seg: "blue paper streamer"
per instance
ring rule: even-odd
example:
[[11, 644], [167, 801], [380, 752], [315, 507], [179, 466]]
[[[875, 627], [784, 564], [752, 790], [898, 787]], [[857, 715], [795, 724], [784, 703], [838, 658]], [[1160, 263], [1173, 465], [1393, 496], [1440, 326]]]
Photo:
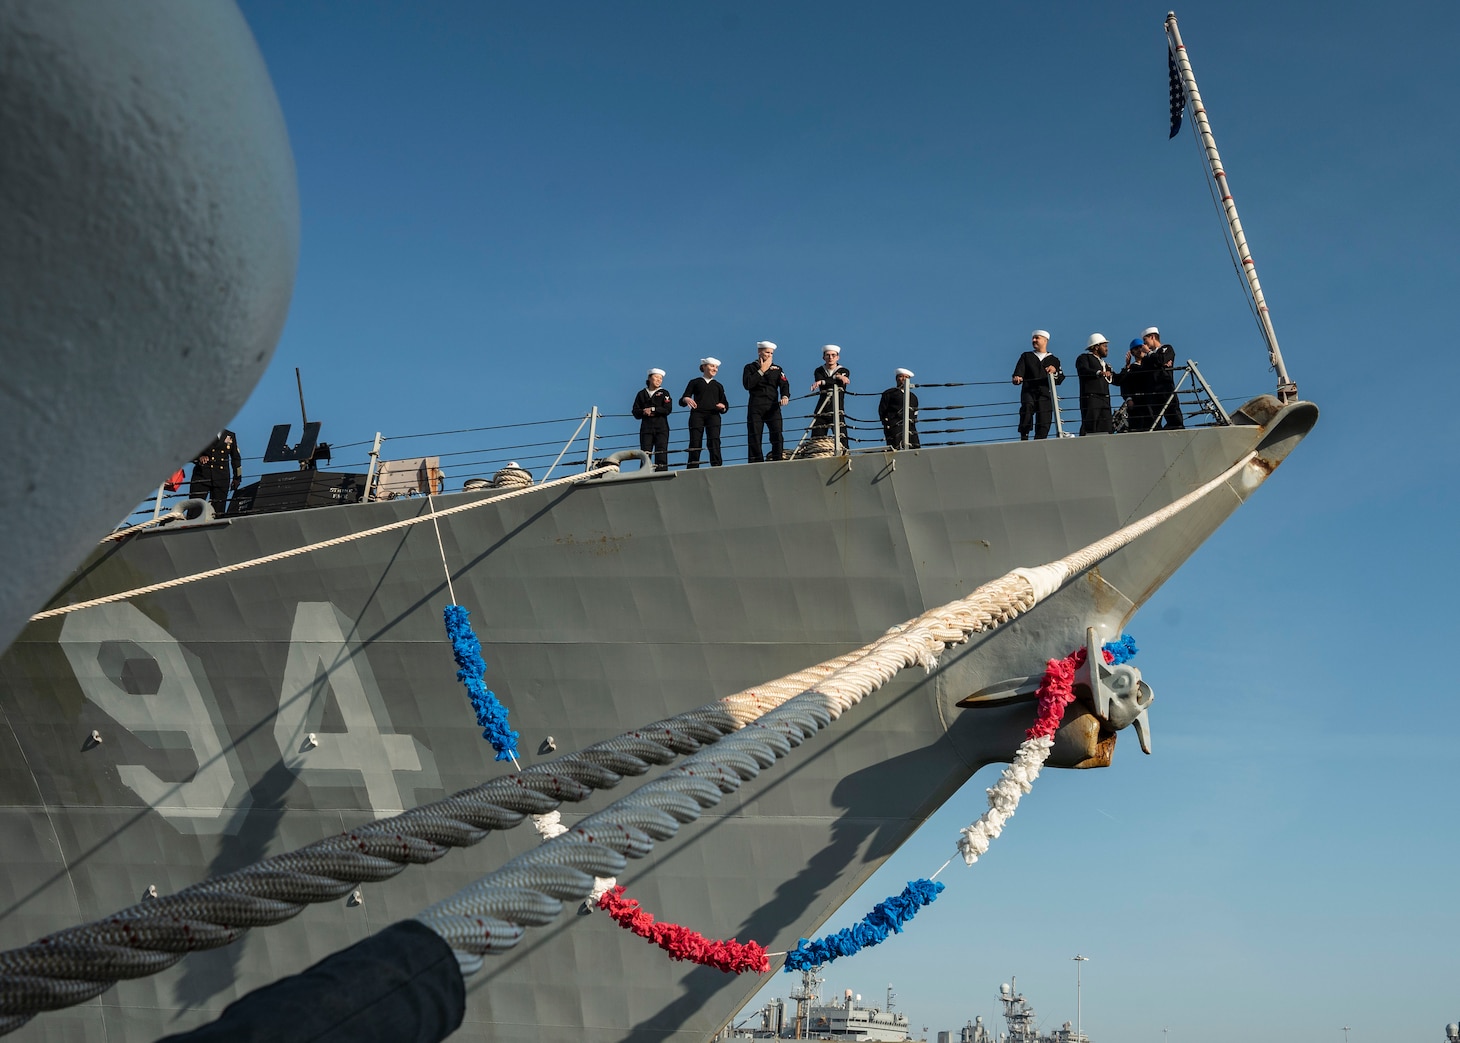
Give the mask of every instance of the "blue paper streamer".
[[827, 964], [842, 956], [850, 956], [864, 948], [880, 944], [891, 933], [900, 933], [904, 924], [913, 918], [921, 907], [931, 904], [944, 889], [944, 884], [926, 879], [919, 879], [908, 884], [900, 895], [887, 898], [855, 925], [817, 940], [800, 939], [796, 948], [787, 953], [784, 971], [789, 972]]
[[1122, 634], [1118, 640], [1103, 644], [1102, 650], [1113, 655], [1112, 665], [1118, 665], [1129, 661], [1138, 653], [1138, 649], [1132, 636], [1128, 634]]
[[507, 725], [508, 710], [484, 684], [486, 664], [482, 656], [480, 643], [469, 623], [469, 612], [463, 607], [455, 604], [444, 607], [444, 618], [447, 635], [451, 640], [454, 658], [458, 666], [457, 677], [466, 688], [476, 715], [477, 724], [483, 728], [483, 737], [489, 741], [496, 753], [497, 761], [516, 759], [518, 734]]

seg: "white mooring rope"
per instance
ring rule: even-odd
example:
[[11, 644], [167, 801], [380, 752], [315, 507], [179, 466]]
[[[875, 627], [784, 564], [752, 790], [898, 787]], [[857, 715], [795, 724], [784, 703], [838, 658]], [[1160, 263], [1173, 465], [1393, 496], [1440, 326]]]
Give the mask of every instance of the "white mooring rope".
[[430, 513], [249, 560], [89, 600], [42, 611], [31, 616], [29, 621], [34, 622], [102, 605], [109, 604], [286, 559], [423, 523], [491, 504], [498, 504], [513, 498], [557, 487], [579, 484], [620, 470], [617, 464], [606, 464], [601, 468], [530, 486]]

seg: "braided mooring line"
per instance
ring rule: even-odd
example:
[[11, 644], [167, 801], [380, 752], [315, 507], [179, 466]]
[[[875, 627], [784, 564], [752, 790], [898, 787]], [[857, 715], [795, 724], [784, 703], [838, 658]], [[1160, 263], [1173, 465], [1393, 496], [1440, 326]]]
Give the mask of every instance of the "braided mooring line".
[[[562, 800], [584, 800], [590, 789], [615, 785], [624, 774], [643, 774], [651, 762], [662, 764], [740, 727], [747, 741], [711, 762], [700, 760], [677, 789], [695, 800], [708, 799], [706, 786], [733, 786], [775, 760], [766, 743], [786, 751], [835, 717], [829, 713], [782, 721], [769, 715], [819, 677], [824, 685], [842, 671], [853, 671], [880, 643], [875, 643], [758, 688], [743, 692], [416, 809], [118, 912], [108, 919], [65, 930], [20, 949], [0, 954], [0, 1018], [16, 1017], [15, 1028], [37, 1012], [81, 1003], [106, 990], [114, 981], [154, 973], [172, 965], [187, 952], [229, 944], [250, 927], [283, 922], [312, 902], [340, 899], [361, 883], [386, 880], [409, 864], [435, 861], [450, 847], [476, 843], [491, 829], [511, 828], [525, 816], [554, 810]], [[652, 801], [658, 791], [652, 788], [640, 801]], [[639, 839], [642, 829], [625, 835]], [[902, 640], [902, 633], [881, 640]], [[527, 909], [542, 907], [532, 899]]]
[[[489, 830], [514, 827], [527, 814], [546, 814], [564, 800], [577, 800], [684, 752], [694, 754], [661, 777], [419, 915], [457, 950], [467, 972], [480, 965], [480, 956], [514, 946], [526, 927], [556, 917], [563, 899], [580, 899], [594, 888], [593, 877], [621, 872], [625, 857], [644, 857], [656, 839], [666, 839], [720, 798], [708, 787], [730, 793], [903, 670], [917, 663], [932, 671], [942, 650], [1024, 613], [1060, 587], [1076, 570], [1091, 566], [1218, 488], [1254, 459], [1255, 452], [1190, 494], [1061, 560], [1035, 569], [1015, 569], [964, 598], [930, 610], [864, 647], [761, 688], [744, 692], [435, 802], [127, 909], [105, 920], [72, 928], [0, 955], [0, 1035], [14, 1030], [38, 1012], [82, 1003], [122, 980], [166, 969], [188, 952], [228, 944], [249, 928], [282, 922], [310, 903], [340, 898], [360, 883], [388, 879], [409, 864], [435, 861], [450, 847], [477, 843]], [[783, 696], [800, 678], [819, 673], [821, 678], [799, 694]], [[740, 718], [758, 704], [771, 707], [749, 722]]]
[[861, 649], [807, 672], [823, 671], [820, 681], [764, 712], [748, 726], [692, 756], [625, 797], [416, 916], [452, 946], [466, 974], [479, 968], [485, 955], [508, 950], [522, 938], [525, 927], [546, 924], [560, 913], [563, 900], [581, 900], [595, 890], [595, 877], [612, 877], [622, 871], [628, 857], [645, 857], [656, 839], [669, 839], [677, 829], [780, 758], [907, 667], [919, 664], [931, 671], [942, 651], [1028, 611], [1072, 576], [1113, 553], [1222, 486], [1255, 458], [1255, 452], [1179, 500], [1060, 560], [1035, 570], [1017, 569], [981, 587], [970, 596], [929, 611]]
[[508, 492], [353, 533], [185, 576], [180, 577], [89, 600], [41, 611], [28, 618], [34, 622], [120, 601], [283, 560], [392, 531], [405, 528], [514, 498], [558, 487], [583, 483], [620, 470], [618, 463], [606, 463], [598, 469], [512, 490]]
[[188, 952], [230, 944], [250, 927], [269, 925], [291, 918], [308, 904], [341, 898], [360, 884], [388, 879], [410, 864], [434, 861], [450, 848], [475, 845], [489, 830], [511, 828], [528, 816], [554, 811], [562, 800], [583, 800], [592, 789], [615, 787], [624, 775], [643, 775], [651, 763], [664, 764], [747, 724], [767, 708], [779, 704], [816, 678], [866, 653], [862, 649], [713, 702], [423, 806], [190, 887], [173, 895], [150, 899], [98, 921], [62, 931], [19, 949], [0, 953], [0, 1036], [14, 1030], [39, 1012], [83, 1003], [124, 978], [144, 976], [167, 968]]
[[543, 925], [559, 915], [564, 900], [581, 900], [595, 890], [595, 877], [612, 877], [626, 868], [626, 858], [645, 857], [655, 842], [676, 835], [679, 824], [696, 820], [701, 812], [785, 756], [908, 667], [921, 664], [930, 671], [943, 651], [1024, 612], [1038, 602], [1032, 584], [1014, 572], [981, 587], [970, 597], [930, 611], [837, 661], [811, 686], [770, 707], [743, 728], [681, 762], [640, 788], [416, 916], [455, 949], [465, 974], [480, 968], [483, 956], [507, 951], [523, 937], [526, 927]]
[[36, 1013], [86, 1001], [122, 979], [143, 976], [167, 968], [188, 952], [229, 944], [251, 927], [282, 923], [310, 904], [344, 897], [360, 884], [387, 880], [409, 865], [433, 862], [451, 848], [474, 845], [490, 831], [515, 827], [527, 815], [548, 812], [564, 801], [581, 801], [594, 789], [613, 787], [626, 775], [644, 774], [651, 763], [664, 764], [741, 726], [732, 715], [713, 702], [431, 803], [200, 883], [172, 895], [146, 900], [98, 921], [57, 932], [24, 947], [0, 953], [0, 1034], [19, 1026]]

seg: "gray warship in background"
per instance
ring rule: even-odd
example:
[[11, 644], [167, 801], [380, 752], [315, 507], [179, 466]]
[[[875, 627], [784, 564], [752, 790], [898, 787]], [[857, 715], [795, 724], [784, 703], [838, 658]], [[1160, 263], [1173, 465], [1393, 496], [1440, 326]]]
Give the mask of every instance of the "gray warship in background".
[[885, 1006], [880, 1008], [864, 1003], [861, 995], [848, 988], [841, 997], [822, 1001], [820, 987], [825, 981], [810, 969], [802, 970], [801, 983], [789, 995], [795, 1005], [788, 1021], [785, 1002], [777, 997], [756, 1013], [761, 1023], [755, 1027], [739, 1026], [732, 1037], [728, 1032], [724, 1038], [753, 1039], [808, 1039], [841, 1040], [850, 1043], [904, 1043], [912, 1038], [912, 1028], [906, 1013], [896, 1009], [896, 995], [890, 982], [886, 988]]
[[[1297, 400], [1260, 307], [1280, 387], [1203, 427], [1117, 436], [930, 448], [691, 471], [622, 473], [500, 500], [496, 489], [196, 520], [145, 528], [101, 544], [49, 601], [50, 609], [192, 576], [474, 503], [469, 511], [388, 532], [30, 623], [0, 659], [0, 836], [5, 862], [0, 948], [7, 948], [454, 791], [504, 772], [472, 722], [442, 630], [442, 607], [453, 598], [472, 610], [494, 690], [511, 712], [526, 764], [555, 756], [841, 654], [1012, 569], [1052, 561], [1174, 501], [1256, 454], [1223, 488], [1076, 578], [1030, 613], [949, 653], [928, 675], [904, 672], [789, 760], [761, 773], [621, 877], [644, 907], [713, 936], [753, 938], [775, 951], [811, 934], [977, 769], [1009, 758], [1033, 715], [1029, 702], [962, 710], [965, 697], [1082, 645], [1087, 626], [1114, 638], [1148, 597], [1254, 492], [1317, 421], [1316, 407]], [[470, 978], [462, 1037], [512, 1043], [708, 1039], [764, 982], [673, 962], [601, 915], [562, 916]], [[423, 908], [539, 842], [521, 827], [270, 928], [26, 1025], [20, 1039], [145, 1040], [207, 1021], [241, 993], [290, 973]], [[1068, 713], [1050, 764], [1086, 768], [1110, 763], [1116, 734], [1088, 705]], [[624, 789], [563, 809], [569, 824]]]
[[[884, 1008], [863, 1005], [862, 997], [847, 988], [840, 1000], [821, 1001], [820, 987], [825, 981], [810, 969], [802, 971], [801, 982], [790, 994], [795, 1006], [788, 1014], [785, 1002], [777, 997], [756, 1013], [760, 1023], [754, 1027], [738, 1026], [734, 1035], [723, 1038], [843, 1040], [852, 1043], [903, 1043], [913, 1037], [907, 1014], [895, 1009], [895, 992], [889, 982]], [[980, 1014], [956, 1032], [958, 1043], [1090, 1043], [1089, 1037], [1068, 1020], [1048, 1034], [1040, 1034], [1038, 1014], [1017, 987], [1017, 978], [1000, 985], [999, 998], [1007, 1031], [991, 1033]], [[936, 1035], [936, 1043], [953, 1043], [955, 1032], [940, 1029]]]

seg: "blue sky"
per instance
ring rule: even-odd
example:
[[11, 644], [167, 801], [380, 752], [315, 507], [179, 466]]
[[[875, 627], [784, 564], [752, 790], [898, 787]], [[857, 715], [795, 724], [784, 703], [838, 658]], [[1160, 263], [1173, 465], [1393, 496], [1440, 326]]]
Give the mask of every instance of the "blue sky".
[[[302, 195], [303, 249], [292, 313], [271, 369], [234, 423], [246, 455], [258, 456], [270, 424], [297, 418], [293, 368], [301, 367], [311, 413], [335, 442], [626, 409], [648, 365], [663, 366], [676, 393], [706, 353], [737, 369], [767, 337], [802, 391], [826, 341], [840, 343], [859, 390], [879, 390], [901, 364], [925, 381], [1004, 380], [1035, 325], [1070, 362], [1093, 329], [1120, 345], [1152, 322], [1226, 395], [1241, 398], [1273, 386], [1188, 135], [1167, 143], [1163, 8], [1136, 4], [633, 3], [536, 5], [247, 2], [241, 5], [265, 55], [290, 129]], [[827, 987], [877, 997], [891, 980], [915, 1026], [953, 1030], [978, 1013], [997, 1023], [997, 986], [1013, 973], [1049, 1028], [1074, 1017], [1074, 953], [1085, 952], [1084, 1027], [1096, 1042], [1211, 1043], [1239, 1034], [1299, 1042], [1434, 1039], [1460, 1014], [1460, 819], [1455, 800], [1453, 641], [1455, 421], [1444, 340], [1457, 273], [1456, 145], [1449, 110], [1460, 76], [1444, 49], [1460, 37], [1460, 6], [1228, 3], [1177, 10], [1293, 376], [1324, 413], [1318, 429], [1272, 480], [1144, 609], [1132, 627], [1156, 692], [1154, 757], [1123, 741], [1112, 770], [1046, 773], [989, 855], [971, 870], [949, 867], [949, 891], [903, 937], [827, 971]], [[941, 864], [996, 773], [987, 768], [849, 903], [833, 928]]]

